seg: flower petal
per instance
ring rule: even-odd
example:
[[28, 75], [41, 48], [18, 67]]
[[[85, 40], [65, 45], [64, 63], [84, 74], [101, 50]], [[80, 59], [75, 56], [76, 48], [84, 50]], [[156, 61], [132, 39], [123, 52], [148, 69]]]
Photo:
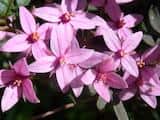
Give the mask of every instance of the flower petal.
[[18, 102], [20, 95], [18, 88], [19, 87], [15, 87], [9, 86], [8, 88], [7, 86], [3, 94], [1, 104], [1, 108], [3, 112], [8, 111], [10, 109]]
[[12, 38], [9, 40], [2, 46], [1, 51], [8, 52], [19, 52], [26, 51], [30, 46], [30, 45], [27, 40], [26, 40], [28, 36], [24, 34], [20, 34], [22, 35], [17, 35]]
[[140, 31], [141, 32], [137, 32], [131, 35], [125, 40], [124, 41], [122, 47], [123, 50], [128, 53], [129, 52], [130, 52], [137, 48], [137, 47], [140, 43], [142, 39], [143, 35], [144, 34]]
[[75, 29], [94, 29], [96, 26], [95, 21], [92, 21], [93, 17], [93, 15], [92, 14], [84, 13], [86, 14], [82, 13], [78, 13], [80, 14], [77, 14], [73, 17], [72, 17], [70, 22], [73, 26]]
[[114, 88], [121, 89], [127, 88], [128, 86], [126, 82], [126, 81], [123, 80], [120, 75], [117, 74], [113, 72], [109, 72], [108, 74], [107, 72], [107, 78], [106, 83], [110, 86]]
[[54, 56], [47, 56], [45, 57], [44, 57], [30, 64], [28, 68], [29, 70], [29, 71], [37, 73], [45, 73], [49, 72], [54, 69], [56, 64], [54, 64], [54, 63], [56, 59]]
[[94, 52], [94, 51], [90, 49], [86, 49], [80, 48], [82, 49], [75, 49], [68, 53], [67, 52], [66, 58], [66, 62], [70, 64], [77, 64], [82, 62], [86, 60], [92, 56]]
[[94, 81], [96, 77], [96, 73], [94, 73], [94, 71], [90, 69], [86, 71], [82, 77], [81, 80], [85, 85], [91, 85]]
[[123, 17], [123, 19], [125, 24], [124, 27], [130, 28], [134, 27], [139, 23], [142, 21], [143, 17], [142, 15], [138, 14], [129, 14]]
[[99, 95], [101, 97], [107, 102], [110, 102], [111, 98], [110, 91], [109, 92], [109, 87], [106, 85], [101, 81], [95, 81], [93, 84], [96, 91]]
[[143, 94], [140, 95], [141, 97], [147, 104], [153, 108], [156, 108], [157, 104], [157, 101], [155, 96], [150, 96]]
[[22, 58], [18, 60], [13, 66], [13, 67], [17, 74], [24, 76], [29, 76], [30, 74], [28, 69], [28, 65], [26, 59], [27, 58]]
[[58, 8], [48, 7], [42, 7], [34, 9], [33, 14], [38, 17], [44, 20], [51, 22], [59, 22], [60, 21], [59, 17], [63, 14], [61, 12]]
[[61, 7], [65, 13], [66, 12], [69, 11], [70, 12], [74, 12], [76, 9], [78, 4], [78, 0], [62, 0], [61, 3]]
[[57, 26], [55, 25], [52, 31], [51, 36], [50, 44], [52, 52], [57, 56], [64, 55], [64, 54], [68, 49], [68, 48], [71, 44], [72, 39], [73, 41], [73, 35], [74, 37], [73, 33], [74, 33], [72, 26], [69, 24], [60, 24]]
[[21, 6], [19, 9], [20, 18], [20, 22], [23, 29], [26, 33], [30, 34], [36, 31], [36, 23], [34, 17], [32, 15], [25, 7]]
[[123, 101], [129, 100], [130, 99], [135, 96], [135, 95], [137, 91], [136, 89], [132, 88], [129, 88], [122, 90], [119, 94], [120, 99]]
[[40, 41], [35, 42], [37, 43], [32, 44], [32, 51], [33, 57], [37, 60], [42, 58], [43, 57], [51, 55], [51, 53], [48, 49], [44, 42], [40, 40]]
[[119, 6], [116, 2], [115, 0], [107, 0], [107, 3], [105, 7], [105, 11], [114, 22], [116, 22], [120, 20], [121, 14], [121, 10]]
[[136, 62], [131, 56], [127, 55], [126, 55], [121, 59], [121, 63], [123, 67], [127, 72], [136, 77], [137, 77], [139, 73], [138, 68]]
[[35, 91], [34, 90], [33, 85], [31, 81], [32, 80], [26, 79], [24, 81], [23, 79], [22, 87], [23, 91], [23, 95], [29, 102], [34, 103], [39, 103], [40, 102], [36, 95]]

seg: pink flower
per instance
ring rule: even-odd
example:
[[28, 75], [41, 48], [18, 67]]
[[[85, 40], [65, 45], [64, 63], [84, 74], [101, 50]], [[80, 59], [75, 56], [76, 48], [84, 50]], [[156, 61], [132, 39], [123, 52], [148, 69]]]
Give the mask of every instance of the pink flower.
[[[26, 51], [31, 49], [34, 57], [37, 58], [37, 53], [36, 51], [40, 48], [36, 46], [45, 46], [44, 42], [42, 41], [44, 40], [46, 36], [46, 32], [48, 28], [48, 24], [45, 24], [41, 26], [37, 29], [37, 26], [35, 21], [31, 13], [24, 7], [20, 7], [19, 11], [20, 17], [20, 21], [22, 28], [24, 32], [20, 34], [16, 35], [12, 38], [9, 40], [2, 46], [1, 51], [8, 52], [21, 52]], [[40, 51], [42, 51], [41, 49]]]
[[93, 84], [94, 87], [97, 92], [106, 102], [110, 102], [111, 98], [110, 92], [109, 88], [112, 87], [110, 88], [122, 89], [127, 88], [127, 84], [119, 75], [114, 72], [115, 71], [115, 67], [114, 62], [112, 58], [109, 58], [103, 61], [103, 62], [96, 66], [96, 68], [92, 70], [91, 69], [86, 72], [82, 78], [82, 80], [86, 85], [91, 84]]
[[24, 101], [26, 98], [29, 102], [34, 103], [38, 103], [40, 102], [38, 98], [36, 96], [32, 83], [30, 79], [30, 74], [28, 70], [28, 66], [27, 65], [26, 60], [27, 59], [23, 58], [19, 60], [13, 65], [11, 70], [4, 70], [6, 69], [0, 70], [0, 86], [2, 87], [6, 87], [4, 93], [2, 97], [1, 105], [2, 111], [6, 111], [13, 107], [18, 101], [21, 98], [19, 97], [23, 97]]
[[129, 88], [122, 90], [122, 92], [120, 94], [120, 98], [123, 100], [127, 100], [131, 98], [138, 92], [141, 98], [149, 105], [153, 108], [155, 108], [157, 104], [156, 96], [160, 96], [159, 88], [160, 90], [159, 72], [158, 74], [159, 69], [157, 69], [156, 62], [159, 58], [160, 52], [159, 54], [159, 49], [160, 49], [159, 45], [157, 45], [151, 49], [148, 51], [147, 51], [142, 55], [135, 60], [137, 60], [137, 64], [139, 68], [140, 73], [138, 78], [133, 78], [135, 77], [129, 76], [126, 72], [125, 76], [124, 76], [129, 86]]
[[117, 3], [116, 4], [114, 0], [110, 0], [110, 2], [107, 2], [109, 3], [105, 6], [105, 10], [108, 14], [112, 21], [109, 21], [108, 23], [112, 28], [114, 30], [118, 33], [119, 37], [123, 39], [124, 38], [125, 40], [125, 37], [129, 36], [132, 32], [131, 28], [135, 27], [138, 24], [142, 21], [143, 17], [142, 15], [136, 14], [129, 14], [124, 16], [124, 12], [123, 14], [118, 4]]
[[62, 0], [61, 5], [54, 5], [57, 7], [43, 7], [37, 8], [33, 11], [34, 15], [35, 15], [47, 21], [59, 24], [62, 24], [66, 26], [69, 24], [70, 25], [72, 25], [75, 30], [80, 29], [91, 29], [95, 28], [96, 25], [95, 24], [92, 20], [92, 18], [96, 17], [96, 15], [91, 14], [83, 12], [82, 10], [77, 10], [77, 9], [79, 2], [78, 0]]
[[49, 56], [43, 57], [35, 62], [29, 65], [29, 70], [32, 72], [40, 73], [51, 72], [56, 72], [56, 76], [57, 78], [58, 84], [63, 92], [66, 92], [66, 89], [68, 89], [68, 86], [72, 81], [74, 79], [82, 73], [82, 72], [78, 64], [86, 60], [90, 57], [91, 57], [94, 51], [82, 48], [81, 49], [77, 47], [77, 41], [72, 39], [72, 31], [70, 31], [70, 34], [67, 34], [65, 30], [60, 28], [64, 26], [62, 25], [55, 25], [54, 30], [52, 30], [50, 45], [51, 50], [53, 54]]
[[135, 60], [131, 55], [133, 54], [133, 50], [138, 46], [142, 39], [143, 35], [143, 33], [141, 32], [137, 32], [127, 37], [127, 39], [123, 40], [121, 40], [114, 34], [113, 33], [111, 37], [110, 34], [111, 33], [107, 33], [104, 37], [105, 42], [108, 48], [113, 52], [114, 52], [114, 58], [117, 66], [119, 66], [121, 64], [124, 69], [132, 75], [136, 77], [137, 77], [139, 72], [138, 73], [138, 68]]

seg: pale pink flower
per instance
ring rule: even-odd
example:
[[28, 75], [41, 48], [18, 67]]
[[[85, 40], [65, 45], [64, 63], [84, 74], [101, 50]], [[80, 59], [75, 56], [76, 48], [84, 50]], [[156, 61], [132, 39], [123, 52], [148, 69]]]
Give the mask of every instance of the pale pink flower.
[[[28, 50], [32, 50], [32, 53], [35, 58], [37, 58], [38, 55], [37, 50], [41, 47], [36, 47], [39, 46], [45, 46], [44, 42], [42, 41], [44, 40], [46, 36], [46, 32], [48, 28], [48, 24], [44, 24], [37, 29], [37, 26], [33, 16], [32, 15], [25, 7], [20, 7], [19, 11], [20, 17], [20, 21], [22, 28], [24, 32], [23, 32], [20, 34], [14, 36], [10, 39], [2, 46], [1, 51], [8, 52], [23, 52]], [[38, 50], [41, 51], [43, 50]]]
[[98, 65], [97, 65], [95, 69], [90, 69], [86, 72], [82, 78], [83, 83], [85, 83], [87, 85], [92, 84], [97, 92], [106, 102], [110, 102], [111, 98], [111, 96], [109, 88], [112, 87], [110, 88], [122, 89], [127, 88], [127, 84], [119, 75], [115, 73], [115, 67], [114, 62], [112, 58], [109, 58], [105, 60]]
[[114, 51], [114, 55], [113, 56], [115, 60], [117, 66], [122, 65], [123, 68], [132, 75], [136, 77], [137, 77], [139, 72], [138, 73], [138, 68], [135, 60], [132, 56], [133, 53], [136, 48], [140, 43], [142, 39], [143, 35], [143, 33], [141, 32], [137, 32], [129, 36], [124, 40], [119, 39], [115, 34], [111, 34], [113, 35], [111, 37], [110, 34], [111, 33], [104, 35], [104, 39], [107, 46], [113, 53]]
[[86, 60], [90, 57], [91, 57], [94, 51], [92, 50], [81, 48], [77, 48], [75, 42], [77, 41], [72, 39], [72, 31], [70, 31], [70, 34], [67, 34], [65, 30], [60, 28], [64, 26], [62, 25], [55, 25], [54, 30], [52, 30], [50, 45], [51, 50], [53, 54], [49, 56], [43, 57], [40, 59], [29, 65], [29, 70], [32, 72], [40, 73], [51, 72], [56, 72], [57, 81], [59, 86], [63, 92], [66, 92], [66, 89], [68, 89], [68, 85], [72, 82], [72, 80], [79, 76], [82, 72], [78, 64]]
[[108, 3], [105, 7], [106, 14], [107, 12], [112, 21], [109, 21], [108, 23], [111, 27], [113, 30], [117, 32], [120, 38], [125, 39], [125, 37], [129, 36], [130, 34], [131, 36], [132, 30], [130, 29], [134, 27], [142, 21], [143, 17], [142, 15], [138, 14], [132, 14], [124, 15], [124, 14], [121, 10], [118, 4], [113, 0], [107, 0], [109, 1]]
[[[81, 10], [78, 10], [78, 8], [79, 0], [62, 0], [61, 5], [54, 5], [57, 7], [44, 7], [36, 8], [33, 12], [33, 14], [45, 20], [53, 23], [62, 24], [65, 26], [69, 25], [73, 26], [73, 27], [75, 30], [80, 29], [92, 29], [96, 27], [95, 20], [93, 23], [92, 18], [97, 17], [97, 16], [90, 13], [86, 13]], [[83, 6], [82, 4], [81, 6]]]
[[155, 108], [157, 104], [156, 96], [160, 96], [160, 90], [159, 92], [160, 87], [159, 74], [158, 75], [159, 68], [157, 68], [156, 63], [157, 59], [158, 61], [160, 57], [159, 58], [160, 53], [159, 52], [160, 48], [159, 45], [157, 45], [152, 48], [153, 49], [148, 50], [142, 55], [135, 60], [137, 60], [137, 64], [139, 68], [140, 73], [138, 78], [133, 78], [135, 77], [130, 76], [126, 73], [124, 77], [126, 80], [129, 86], [129, 88], [122, 90], [122, 92], [120, 94], [120, 98], [123, 100], [127, 100], [131, 98], [138, 92], [141, 98], [149, 105], [153, 108]]
[[29, 74], [27, 63], [25, 58], [23, 58], [19, 60], [12, 66], [11, 70], [8, 70], [4, 69], [0, 70], [0, 86], [2, 87], [6, 87], [4, 93], [2, 97], [1, 106], [3, 112], [8, 110], [14, 106], [19, 100], [22, 96], [25, 101], [27, 99], [29, 102], [34, 103], [38, 103], [40, 102], [38, 98], [36, 96], [32, 83], [30, 79], [30, 72]]

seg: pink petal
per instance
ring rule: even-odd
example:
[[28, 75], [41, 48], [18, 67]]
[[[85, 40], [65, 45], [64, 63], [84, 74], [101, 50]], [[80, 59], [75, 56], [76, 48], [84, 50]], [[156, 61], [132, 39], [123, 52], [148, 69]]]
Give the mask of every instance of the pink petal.
[[61, 12], [58, 8], [46, 7], [42, 7], [34, 9], [33, 14], [38, 17], [47, 21], [52, 22], [59, 22], [60, 21], [59, 17], [63, 14]]
[[117, 3], [120, 4], [128, 3], [133, 1], [135, 0], [116, 0]]
[[45, 40], [50, 37], [49, 35], [52, 28], [52, 24], [48, 23], [46, 23], [42, 24], [38, 29], [37, 32], [38, 32], [40, 36], [40, 40]]
[[155, 108], [156, 108], [157, 104], [157, 101], [155, 96], [150, 96], [143, 94], [140, 95], [141, 97], [150, 107]]
[[99, 7], [106, 5], [105, 4], [105, 0], [91, 0], [91, 2], [94, 6]]
[[138, 68], [136, 62], [131, 56], [127, 55], [126, 55], [121, 59], [121, 63], [124, 69], [132, 75], [136, 77], [137, 77], [139, 73]]
[[118, 29], [117, 33], [119, 37], [121, 40], [125, 40], [130, 36], [133, 34], [131, 29], [123, 27], [119, 29]]
[[13, 68], [17, 74], [24, 76], [29, 76], [30, 74], [28, 69], [28, 65], [26, 59], [27, 58], [22, 58], [18, 60], [13, 66]]
[[57, 27], [55, 24], [54, 28], [56, 28], [52, 30], [50, 43], [52, 52], [57, 56], [64, 55], [68, 48], [71, 44], [71, 40], [72, 41], [74, 36], [73, 34], [74, 32], [72, 26], [69, 24], [59, 24]]
[[105, 43], [110, 50], [116, 52], [120, 49], [121, 49], [121, 45], [120, 41], [115, 33], [112, 29], [108, 28], [106, 29], [104, 30], [106, 30], [104, 34], [103, 35]]
[[34, 18], [30, 12], [24, 7], [21, 6], [19, 9], [20, 18], [20, 22], [23, 29], [26, 33], [30, 34], [36, 31], [36, 23]]
[[123, 90], [119, 93], [120, 100], [121, 99], [123, 101], [129, 100], [130, 99], [134, 97], [137, 91], [136, 89], [132, 88], [128, 88]]
[[1, 51], [8, 52], [19, 52], [26, 51], [30, 46], [30, 45], [27, 40], [26, 40], [28, 36], [24, 34], [20, 34], [22, 35], [17, 35], [12, 38], [9, 40], [2, 46]]
[[81, 48], [82, 49], [75, 49], [73, 50], [69, 53], [67, 53], [66, 58], [66, 62], [72, 64], [77, 64], [83, 62], [92, 56], [94, 51], [89, 49], [85, 49]]
[[107, 0], [107, 3], [105, 7], [105, 11], [114, 22], [116, 22], [120, 20], [121, 14], [121, 10], [119, 6], [115, 1], [116, 0]]
[[7, 70], [3, 69], [1, 70], [0, 71], [0, 87], [2, 87], [6, 85], [11, 81], [13, 80], [15, 76], [15, 72], [12, 70]]
[[15, 36], [15, 33], [3, 31], [0, 31], [1, 37], [0, 35], [0, 40], [1, 40]]
[[147, 63], [151, 63], [160, 59], [160, 51], [159, 53], [160, 49], [160, 45], [156, 45], [150, 49], [146, 51], [145, 52], [142, 56], [142, 59]]
[[29, 102], [34, 103], [39, 103], [40, 102], [36, 95], [35, 91], [34, 90], [33, 85], [31, 81], [32, 80], [27, 79], [23, 80], [22, 86], [24, 99], [25, 97]]
[[71, 87], [73, 92], [76, 97], [79, 97], [80, 96], [82, 92], [84, 87], [83, 84], [80, 79], [81, 78], [81, 74], [80, 76], [76, 77], [76, 79], [74, 79], [71, 83]]
[[115, 70], [115, 67], [114, 60], [110, 57], [106, 59], [101, 62], [98, 67], [98, 71], [103, 73], [113, 71]]
[[94, 29], [96, 26], [95, 21], [92, 21], [91, 18], [92, 17], [94, 16], [91, 14], [80, 13], [78, 14], [77, 14], [73, 17], [72, 17], [70, 22], [73, 26], [75, 29]]
[[73, 73], [69, 70], [67, 70], [67, 67], [69, 66], [63, 66], [59, 68], [56, 70], [56, 75], [57, 81], [59, 86], [63, 93], [64, 91], [64, 93], [67, 92], [67, 88], [70, 83], [71, 83], [72, 79], [72, 78], [69, 77], [73, 77], [69, 74], [67, 73], [71, 73], [71, 74]]
[[128, 87], [127, 83], [121, 78], [122, 77], [117, 74], [113, 72], [109, 72], [108, 74], [107, 72], [107, 78], [106, 83], [110, 86], [114, 88], [120, 89], [124, 88], [123, 89]]
[[13, 107], [19, 100], [20, 95], [19, 97], [20, 94], [19, 93], [18, 87], [14, 87], [10, 86], [8, 88], [7, 86], [3, 94], [1, 104], [1, 108], [3, 112], [7, 111]]
[[62, 0], [61, 3], [61, 7], [65, 13], [66, 12], [69, 11], [70, 12], [74, 12], [76, 9], [78, 4], [78, 0]]
[[32, 53], [35, 59], [37, 60], [43, 57], [48, 56], [49, 56], [49, 52], [47, 51], [49, 51], [47, 47], [44, 42], [40, 40], [40, 41], [35, 42], [37, 43], [32, 44]]
[[107, 102], [110, 102], [111, 98], [110, 92], [108, 86], [103, 83], [103, 81], [95, 81], [93, 84], [96, 91], [99, 95], [100, 96]]
[[125, 40], [124, 41], [122, 47], [122, 49], [126, 52], [130, 52], [137, 48], [137, 47], [140, 43], [142, 39], [143, 35], [143, 33], [141, 32], [137, 32], [131, 35]]
[[125, 24], [124, 27], [126, 27], [131, 28], [136, 26], [138, 24], [143, 20], [143, 16], [138, 14], [129, 14], [125, 16], [124, 17], [123, 19]]
[[37, 73], [45, 73], [49, 72], [54, 69], [56, 64], [54, 64], [54, 63], [56, 59], [54, 56], [45, 56], [47, 57], [42, 57], [42, 58], [30, 64], [28, 68], [29, 70], [29, 71]]
[[96, 77], [96, 73], [92, 70], [90, 69], [86, 71], [82, 77], [81, 80], [85, 85], [91, 85], [94, 81]]
[[93, 67], [103, 61], [106, 56], [107, 58], [107, 55], [99, 52], [94, 52], [92, 56], [83, 62], [79, 64], [82, 68], [89, 68]]

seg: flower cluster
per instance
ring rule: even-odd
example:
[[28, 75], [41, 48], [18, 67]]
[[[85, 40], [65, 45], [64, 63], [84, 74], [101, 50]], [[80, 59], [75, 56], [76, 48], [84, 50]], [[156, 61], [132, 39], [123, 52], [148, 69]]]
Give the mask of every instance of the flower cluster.
[[[38, 8], [34, 8], [31, 13], [27, 8], [21, 6], [19, 9], [19, 18], [22, 30], [18, 30], [21, 32], [12, 33], [1, 31], [1, 38], [8, 36], [11, 38], [5, 42], [0, 49], [2, 52], [21, 53], [22, 58], [21, 58], [14, 64], [9, 66], [12, 68], [9, 70], [4, 69], [0, 70], [0, 86], [5, 88], [1, 103], [1, 107], [3, 111], [7, 111], [15, 105], [22, 96], [24, 100], [27, 100], [32, 103], [39, 103], [40, 101], [37, 97], [33, 87], [32, 80], [31, 80], [33, 73], [50, 73], [50, 76], [56, 75], [57, 84], [63, 93], [67, 92], [71, 89], [76, 97], [80, 96], [85, 85], [86, 86], [91, 86], [96, 90], [97, 94], [107, 102], [112, 101], [114, 92], [118, 92], [119, 99], [124, 101], [129, 99], [138, 94], [147, 104], [153, 108], [155, 108], [157, 104], [156, 96], [160, 96], [159, 66], [158, 65], [160, 57], [160, 46], [158, 45], [148, 49], [142, 53], [135, 49], [138, 47], [142, 40], [143, 35], [142, 31], [135, 32], [131, 29], [143, 20], [143, 16], [139, 14], [129, 14], [127, 15], [121, 11], [119, 4], [122, 4], [134, 1], [132, 0], [91, 0], [89, 3], [84, 0], [62, 0], [60, 4], [51, 4]], [[94, 36], [103, 36], [105, 46], [105, 50], [97, 50], [86, 45], [84, 46], [80, 44], [83, 39], [79, 40], [77, 36], [79, 30], [84, 31], [94, 31]], [[105, 19], [95, 14], [84, 11], [88, 4], [90, 4], [98, 8], [102, 8], [108, 18]], [[41, 25], [36, 23], [35, 18], [36, 16], [44, 21]], [[35, 60], [31, 63], [27, 63], [27, 60], [33, 57]], [[117, 88], [117, 91], [113, 90]]]

